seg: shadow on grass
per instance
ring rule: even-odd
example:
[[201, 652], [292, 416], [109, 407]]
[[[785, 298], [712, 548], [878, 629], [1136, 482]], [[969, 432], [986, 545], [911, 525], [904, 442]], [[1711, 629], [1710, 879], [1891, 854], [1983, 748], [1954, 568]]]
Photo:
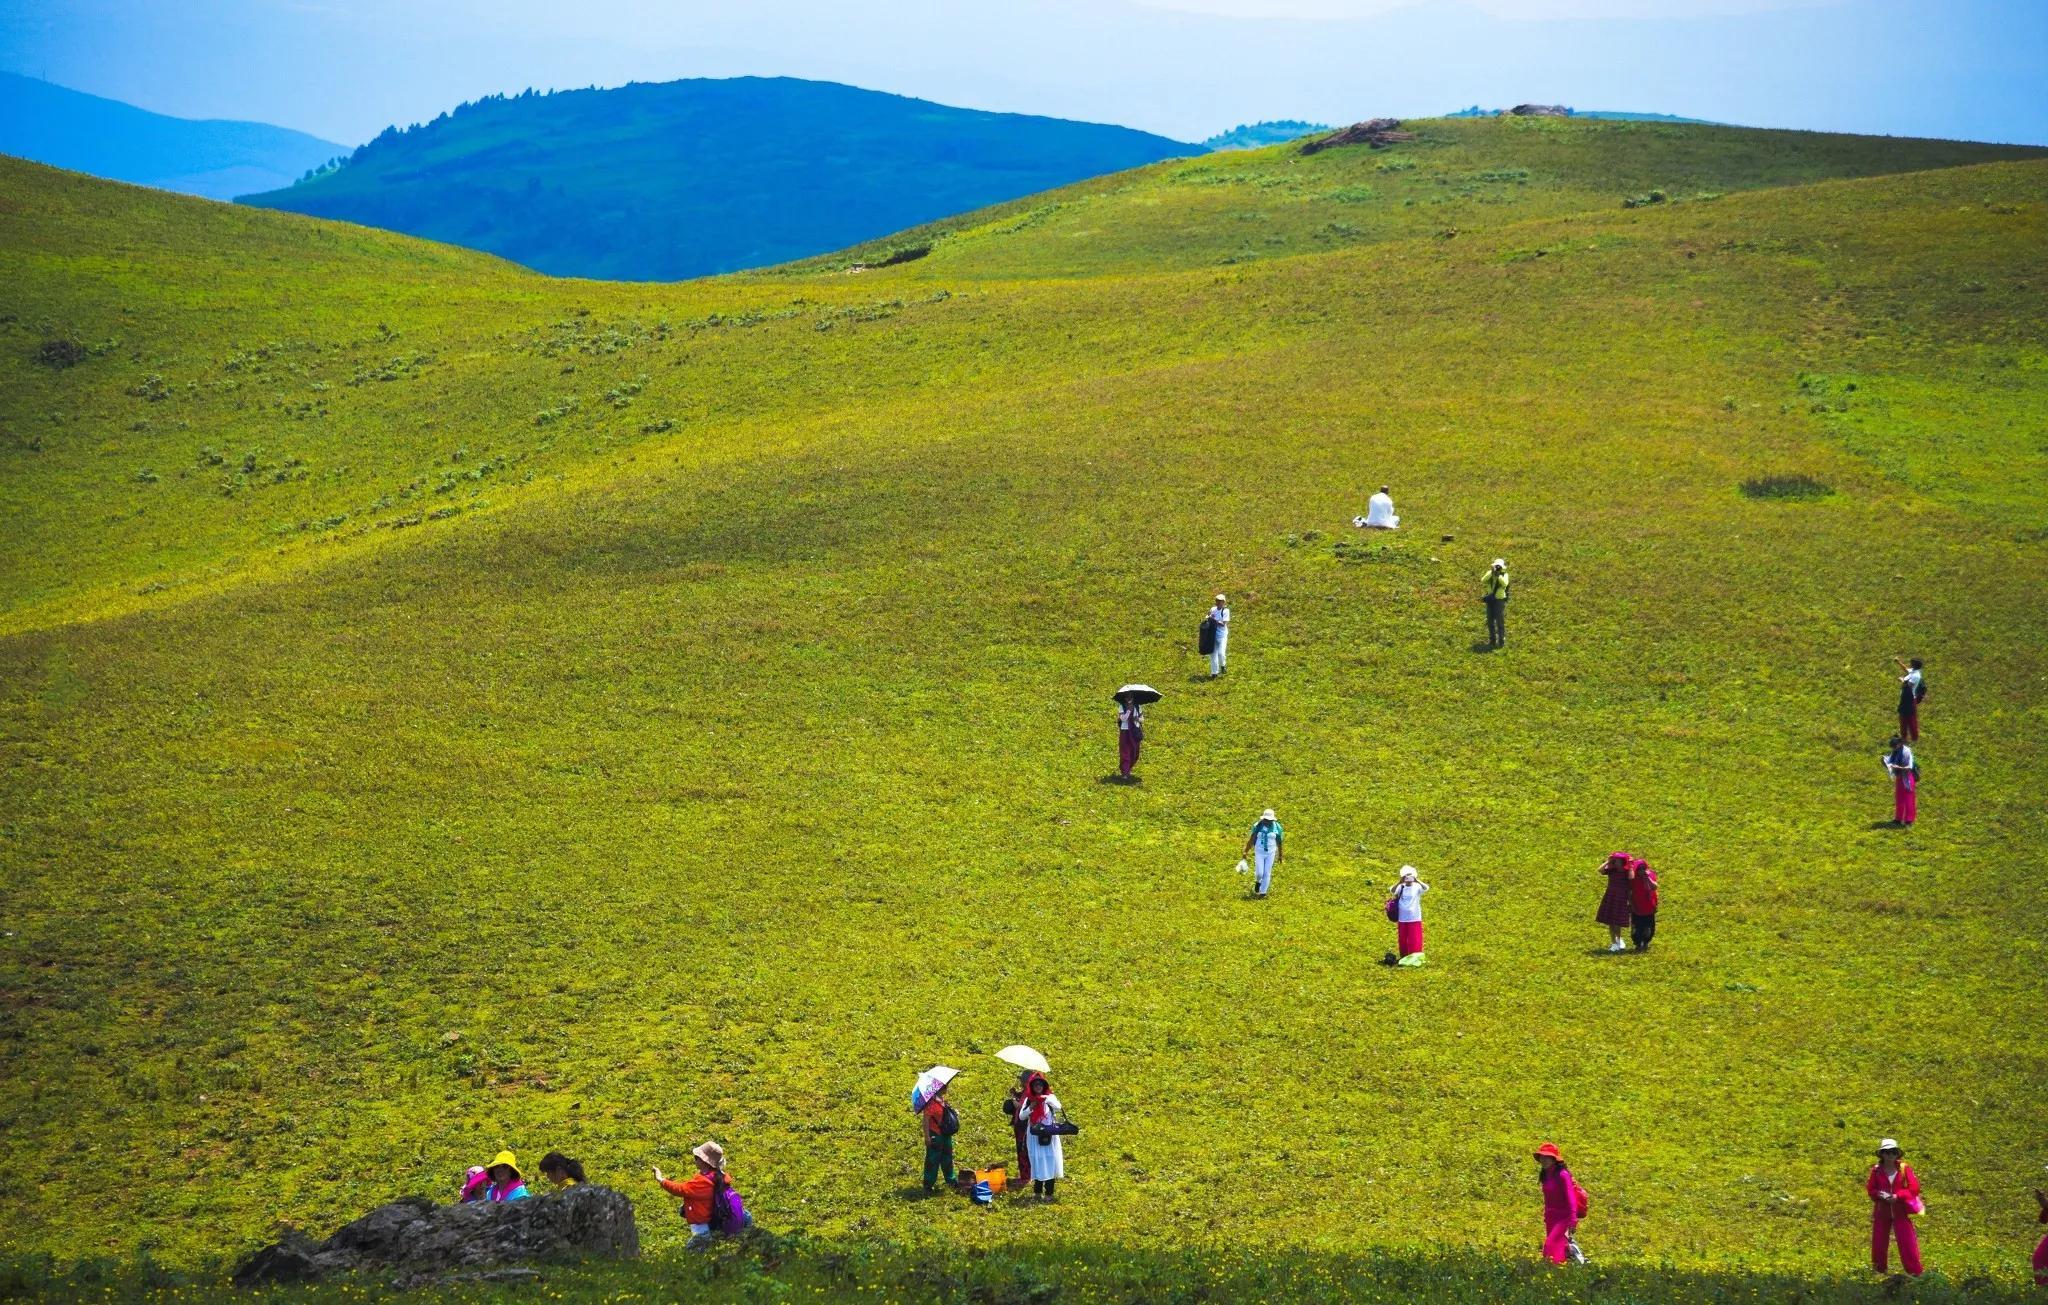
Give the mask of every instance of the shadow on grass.
[[[1865, 1272], [1818, 1278], [1787, 1273], [1686, 1269], [1643, 1263], [1600, 1263], [1559, 1269], [1540, 1259], [1467, 1251], [1379, 1250], [1339, 1253], [1259, 1246], [1165, 1248], [1068, 1241], [982, 1248], [941, 1243], [921, 1247], [759, 1232], [702, 1253], [677, 1252], [633, 1262], [591, 1261], [543, 1266], [540, 1283], [496, 1284], [470, 1277], [407, 1293], [405, 1299], [528, 1300], [544, 1284], [546, 1299], [574, 1302], [621, 1299], [747, 1302], [801, 1298], [1027, 1305], [1056, 1302], [1244, 1301], [1486, 1303], [1541, 1305], [1593, 1302], [1806, 1302], [1810, 1305], [1907, 1300], [1939, 1305], [2019, 1302], [2038, 1298], [2021, 1280], [1947, 1279], [1937, 1270], [1917, 1282], [1888, 1283]], [[227, 1295], [226, 1269], [172, 1272], [147, 1260], [86, 1263], [59, 1271], [44, 1257], [0, 1258], [0, 1297], [91, 1298], [102, 1301], [186, 1301]], [[390, 1271], [366, 1278], [236, 1292], [234, 1300], [355, 1301], [385, 1296]]]
[[1139, 785], [1142, 781], [1141, 777], [1135, 775], [1125, 777], [1117, 773], [1112, 773], [1098, 777], [1097, 783], [1101, 784], [1126, 787]]
[[1873, 820], [1866, 828], [1867, 831], [1905, 831], [1908, 827], [1895, 820], [1888, 819]]
[[1501, 650], [1483, 637], [1469, 645], [1469, 651], [1475, 654], [1487, 654]]

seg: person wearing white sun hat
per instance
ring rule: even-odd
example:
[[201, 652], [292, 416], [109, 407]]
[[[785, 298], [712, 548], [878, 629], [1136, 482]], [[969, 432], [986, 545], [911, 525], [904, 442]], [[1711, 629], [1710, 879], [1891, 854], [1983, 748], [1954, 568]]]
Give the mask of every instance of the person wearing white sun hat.
[[1284, 832], [1274, 809], [1267, 807], [1251, 829], [1241, 856], [1255, 858], [1255, 875], [1254, 896], [1260, 898], [1268, 896], [1273, 871], [1284, 857]]
[[1397, 925], [1397, 964], [1411, 966], [1423, 964], [1424, 938], [1420, 903], [1422, 896], [1430, 890], [1429, 885], [1420, 881], [1415, 867], [1403, 865], [1396, 884], [1388, 890], [1387, 914]]
[[1225, 594], [1218, 593], [1208, 616], [1213, 625], [1213, 644], [1210, 654], [1210, 674], [1212, 679], [1225, 673], [1230, 619], [1230, 608]]
[[1880, 1274], [1888, 1273], [1890, 1243], [1896, 1235], [1901, 1266], [1906, 1274], [1917, 1278], [1924, 1271], [1914, 1217], [1925, 1212], [1919, 1182], [1910, 1165], [1903, 1164], [1903, 1151], [1896, 1139], [1883, 1138], [1877, 1149], [1877, 1158], [1866, 1181], [1866, 1191], [1873, 1204], [1871, 1251], [1873, 1269]]

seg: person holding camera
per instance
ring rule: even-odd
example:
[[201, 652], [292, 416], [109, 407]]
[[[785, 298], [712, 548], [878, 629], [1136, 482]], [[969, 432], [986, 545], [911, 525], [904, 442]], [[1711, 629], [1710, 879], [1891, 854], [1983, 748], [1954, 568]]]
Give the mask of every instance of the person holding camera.
[[1029, 1135], [1029, 1169], [1034, 1194], [1047, 1201], [1055, 1200], [1055, 1184], [1064, 1174], [1062, 1129], [1067, 1127], [1062, 1117], [1063, 1109], [1059, 1098], [1052, 1094], [1045, 1074], [1033, 1072], [1026, 1080], [1024, 1097], [1018, 1108]]

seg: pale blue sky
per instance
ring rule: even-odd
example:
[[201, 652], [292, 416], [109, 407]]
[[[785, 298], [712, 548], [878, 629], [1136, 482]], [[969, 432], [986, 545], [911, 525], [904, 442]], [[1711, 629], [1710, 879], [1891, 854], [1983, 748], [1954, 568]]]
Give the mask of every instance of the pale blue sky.
[[1589, 108], [1658, 111], [1745, 124], [2048, 143], [2048, 0], [1144, 0], [732, 0], [206, 0], [0, 0], [0, 66], [180, 116], [253, 118], [351, 143], [490, 92], [752, 73], [824, 78], [975, 107], [1121, 123], [1195, 140], [1241, 121], [1292, 116], [1334, 122], [1536, 100]]

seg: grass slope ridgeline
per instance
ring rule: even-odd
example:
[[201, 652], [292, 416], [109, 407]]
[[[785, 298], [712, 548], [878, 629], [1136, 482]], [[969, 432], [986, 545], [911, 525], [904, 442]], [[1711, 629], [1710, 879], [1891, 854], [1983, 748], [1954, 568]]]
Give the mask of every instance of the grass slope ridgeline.
[[[2044, 544], [2048, 159], [2024, 150], [1639, 124], [1424, 122], [1414, 145], [1167, 163], [928, 230], [921, 260], [848, 275], [843, 262], [684, 285], [561, 283], [458, 249], [0, 163], [0, 758], [0, 1119], [11, 1146], [0, 1223], [14, 1252], [203, 1265], [252, 1246], [281, 1217], [321, 1230], [400, 1192], [443, 1193], [479, 1155], [561, 1147], [640, 1199], [650, 1266], [555, 1279], [556, 1290], [740, 1296], [878, 1288], [904, 1299], [1189, 1295], [1482, 1299], [1853, 1296], [1869, 1233], [1861, 1179], [1875, 1137], [1901, 1136], [1928, 1188], [1930, 1265], [1972, 1300], [2022, 1293], [2048, 1068], [2031, 1028], [2044, 996]], [[907, 1087], [926, 1063], [962, 1064], [963, 1160], [1006, 1154], [996, 1047], [1022, 1039], [1046, 1051], [1081, 1133], [1055, 1206], [919, 1202]], [[768, 1261], [684, 1260], [681, 1228], [641, 1175], [715, 1135], [763, 1224], [805, 1234]], [[1531, 1143], [1557, 1139], [1595, 1199], [1583, 1237], [1605, 1277], [1539, 1273]], [[1658, 954], [1598, 955], [1596, 861], [1614, 846], [1648, 855], [1666, 876]], [[1922, 822], [1882, 830], [1894, 651], [1930, 660]], [[1380, 889], [1406, 861], [1431, 880], [1429, 967], [1388, 972]], [[1161, 685], [1139, 787], [1114, 786], [1109, 688], [1134, 677]], [[1263, 903], [1229, 869], [1263, 805], [1286, 820], [1290, 856]], [[1509, 648], [1479, 654], [1478, 574], [1499, 553], [1517, 575]], [[1232, 674], [1199, 680], [1192, 626], [1217, 588], [1235, 601]], [[1342, 524], [1391, 480], [1405, 529], [1365, 540]], [[1741, 482], [1807, 475], [1820, 497], [1750, 498]]]
[[1200, 153], [1202, 147], [1116, 126], [963, 109], [831, 83], [746, 76], [484, 99], [418, 128], [386, 131], [339, 167], [284, 190], [245, 196], [245, 203], [356, 222], [489, 251], [541, 271], [567, 276], [663, 280], [772, 264], [833, 250], [936, 218], [1170, 157]]
[[0, 72], [0, 152], [112, 179], [220, 199], [286, 185], [346, 151], [347, 147], [300, 132], [263, 123], [223, 120], [192, 120], [167, 116], [17, 74]]

